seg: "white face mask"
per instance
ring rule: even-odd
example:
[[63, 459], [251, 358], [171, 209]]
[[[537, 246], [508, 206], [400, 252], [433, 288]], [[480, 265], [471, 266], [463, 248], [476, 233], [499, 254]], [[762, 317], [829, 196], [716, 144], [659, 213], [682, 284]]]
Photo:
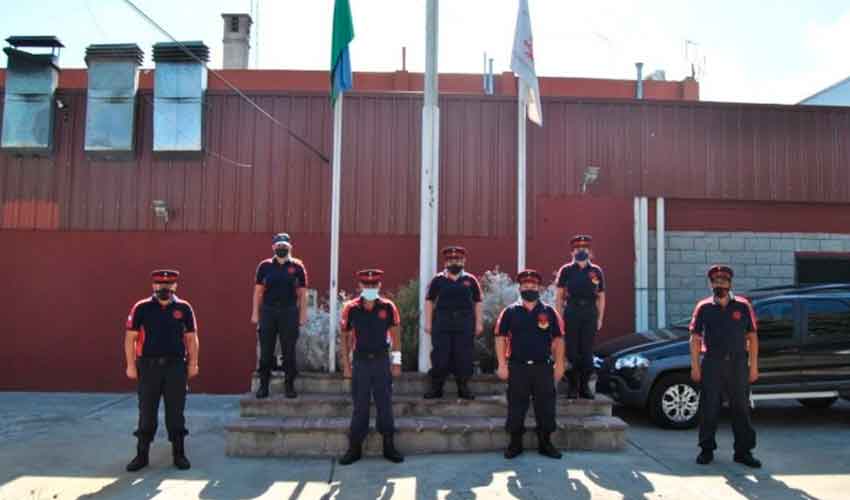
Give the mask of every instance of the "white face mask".
[[379, 295], [379, 290], [376, 288], [364, 288], [361, 293], [361, 297], [366, 300], [373, 301], [377, 299]]

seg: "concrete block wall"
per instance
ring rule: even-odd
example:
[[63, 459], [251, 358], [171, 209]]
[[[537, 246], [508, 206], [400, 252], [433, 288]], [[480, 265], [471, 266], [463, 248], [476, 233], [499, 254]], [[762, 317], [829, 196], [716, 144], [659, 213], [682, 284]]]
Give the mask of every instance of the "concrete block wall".
[[[691, 314], [696, 301], [709, 294], [705, 272], [710, 264], [728, 264], [735, 270], [734, 289], [744, 292], [749, 289], [793, 284], [795, 280], [795, 252], [850, 252], [850, 234], [808, 233], [709, 232], [693, 231], [667, 231], [666, 236], [666, 262], [667, 318], [668, 324], [686, 317]], [[654, 231], [650, 231], [649, 240], [650, 251], [649, 260], [650, 274], [649, 279], [650, 327], [657, 326], [656, 309], [656, 236]]]

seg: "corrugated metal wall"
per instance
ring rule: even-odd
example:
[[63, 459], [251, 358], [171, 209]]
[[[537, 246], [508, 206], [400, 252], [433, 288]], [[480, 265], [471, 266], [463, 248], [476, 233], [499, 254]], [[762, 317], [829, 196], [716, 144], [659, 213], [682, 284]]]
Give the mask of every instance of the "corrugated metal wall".
[[[136, 162], [89, 162], [83, 153], [85, 95], [82, 91], [59, 92], [68, 107], [58, 113], [56, 129], [58, 148], [51, 159], [23, 159], [0, 153], [0, 227], [8, 229], [220, 231], [321, 233], [329, 230], [330, 167], [237, 97], [216, 91], [208, 94], [206, 117], [206, 158], [195, 161], [156, 161], [151, 154], [152, 98], [148, 91], [141, 92]], [[850, 109], [703, 103], [673, 103], [552, 98], [544, 99], [544, 129], [529, 124], [529, 214], [535, 213], [537, 198], [577, 194], [586, 166], [601, 166], [600, 179], [588, 189], [594, 195], [629, 197], [638, 194], [676, 198], [839, 203], [850, 199]], [[409, 235], [418, 233], [421, 99], [418, 94], [346, 95], [342, 190], [342, 228], [345, 233]], [[515, 223], [516, 104], [513, 98], [445, 95], [441, 100], [441, 234], [504, 238], [513, 234]], [[329, 155], [332, 116], [326, 95], [254, 93], [258, 104]], [[163, 199], [176, 211], [167, 228], [151, 214], [153, 199]], [[529, 233], [534, 236], [536, 221], [529, 215]]]

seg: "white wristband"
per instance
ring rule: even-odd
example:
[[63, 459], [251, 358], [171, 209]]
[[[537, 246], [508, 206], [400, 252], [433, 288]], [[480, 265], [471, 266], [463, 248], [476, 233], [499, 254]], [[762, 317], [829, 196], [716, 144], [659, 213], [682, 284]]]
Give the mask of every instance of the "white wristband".
[[401, 365], [402, 363], [402, 355], [400, 351], [392, 351], [391, 354], [391, 364], [396, 365]]

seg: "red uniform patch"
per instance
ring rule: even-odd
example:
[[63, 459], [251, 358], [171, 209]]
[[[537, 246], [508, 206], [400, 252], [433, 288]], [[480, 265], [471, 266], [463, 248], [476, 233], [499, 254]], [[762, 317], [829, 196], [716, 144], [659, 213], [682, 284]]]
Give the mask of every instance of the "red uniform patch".
[[541, 329], [548, 329], [549, 325], [549, 319], [548, 315], [544, 313], [540, 313], [537, 318], [538, 322], [538, 327]]
[[289, 267], [288, 269], [288, 273], [291, 274], [295, 274], [296, 272], [296, 271], [295, 267]]
[[172, 314], [175, 319], [179, 320], [183, 318], [183, 314], [182, 311], [178, 310], [174, 310]]
[[379, 319], [384, 320], [387, 318], [387, 314], [386, 310], [380, 310], [378, 313], [378, 315]]
[[733, 319], [737, 321], [741, 320], [742, 316], [741, 312], [739, 311], [734, 311], [732, 315]]
[[472, 285], [471, 281], [469, 280], [464, 280], [463, 283], [463, 285], [467, 287], [471, 287]]

